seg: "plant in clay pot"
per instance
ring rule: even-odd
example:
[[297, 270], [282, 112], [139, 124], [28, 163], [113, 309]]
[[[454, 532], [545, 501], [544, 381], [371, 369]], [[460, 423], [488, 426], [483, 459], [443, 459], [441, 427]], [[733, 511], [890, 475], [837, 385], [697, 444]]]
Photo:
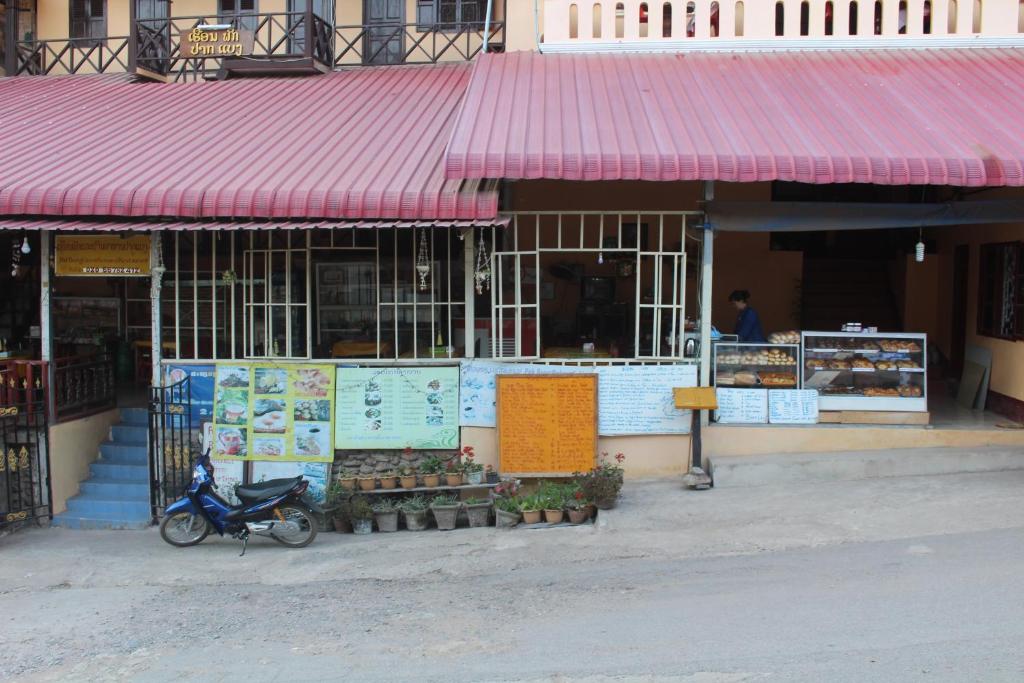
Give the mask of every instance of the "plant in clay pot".
[[520, 505], [523, 521], [526, 524], [536, 524], [542, 521], [543, 501], [535, 494], [522, 499]]
[[492, 465], [488, 464], [485, 469], [486, 483], [491, 484], [499, 484], [499, 475], [494, 469]]
[[384, 497], [376, 501], [372, 504], [372, 508], [375, 521], [380, 532], [393, 532], [397, 531], [398, 519], [398, 508], [392, 499]]
[[614, 507], [620, 494], [623, 483], [623, 470], [622, 466], [625, 456], [621, 453], [615, 454], [613, 463], [606, 452], [601, 454], [600, 463], [587, 473], [574, 473], [574, 480], [579, 486], [585, 497], [600, 509], [610, 509]]
[[[417, 483], [416, 470], [412, 467], [407, 465], [401, 467], [398, 472], [400, 484], [400, 488], [409, 489], [416, 488]], [[411, 449], [407, 449], [411, 454]]]
[[575, 524], [581, 524], [587, 521], [590, 516], [589, 506], [590, 504], [581, 490], [577, 486], [573, 493], [567, 500], [566, 507], [570, 523]]
[[423, 479], [423, 486], [432, 488], [440, 486], [440, 476], [444, 469], [444, 464], [442, 460], [436, 456], [430, 456], [420, 464], [419, 469]]
[[433, 498], [430, 505], [430, 509], [433, 514], [439, 530], [451, 530], [456, 528], [458, 513], [461, 505], [456, 495], [438, 495]]
[[494, 499], [495, 516], [496, 526], [500, 528], [511, 528], [518, 524], [521, 517], [520, 508], [520, 501], [514, 497], [498, 497]]
[[465, 506], [470, 527], [487, 527], [489, 523], [491, 504], [490, 500], [475, 498], [471, 498], [464, 501]]
[[454, 460], [449, 460], [446, 467], [446, 484], [449, 486], [460, 486], [463, 482], [463, 474]]
[[343, 486], [340, 479], [332, 481], [327, 490], [324, 508], [325, 517], [332, 524], [335, 531], [342, 533], [351, 531], [351, 526], [348, 519], [348, 501], [351, 491]]
[[543, 511], [545, 521], [549, 524], [558, 524], [562, 522], [564, 516], [565, 494], [562, 486], [552, 482], [543, 482], [538, 490], [537, 495], [540, 501]]
[[396, 488], [398, 480], [396, 473], [392, 471], [387, 471], [378, 475], [381, 484], [381, 488], [390, 490]]
[[462, 470], [466, 483], [473, 485], [478, 485], [483, 483], [484, 467], [474, 461], [475, 455], [472, 446], [465, 446], [462, 451], [463, 462], [462, 465]]
[[424, 496], [418, 494], [404, 499], [398, 506], [402, 513], [405, 520], [406, 528], [411, 531], [420, 531], [427, 528], [427, 523], [428, 503]]
[[372, 534], [373, 510], [369, 502], [365, 496], [361, 495], [353, 495], [349, 501], [348, 508], [348, 516], [351, 521], [354, 533], [360, 535]]
[[359, 489], [363, 491], [368, 491], [376, 489], [376, 477], [371, 475], [372, 476], [360, 476], [358, 479], [358, 485]]
[[348, 491], [354, 491], [357, 487], [357, 477], [353, 474], [346, 474], [338, 479], [340, 487]]

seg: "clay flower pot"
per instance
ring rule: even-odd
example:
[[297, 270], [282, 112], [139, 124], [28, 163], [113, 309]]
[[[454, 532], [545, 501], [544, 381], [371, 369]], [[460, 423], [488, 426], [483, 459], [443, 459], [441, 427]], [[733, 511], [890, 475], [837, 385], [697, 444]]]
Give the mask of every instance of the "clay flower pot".
[[569, 509], [568, 514], [570, 523], [575, 524], [581, 524], [587, 521], [589, 517], [589, 511], [585, 509], [575, 510]]
[[439, 530], [452, 530], [456, 528], [458, 514], [460, 505], [432, 505], [430, 508], [433, 514]]
[[440, 474], [424, 474], [423, 477], [423, 483], [425, 487], [433, 488], [439, 486], [440, 482]]
[[397, 478], [393, 476], [388, 476], [384, 477], [381, 477], [380, 481], [382, 489], [395, 489], [397, 485]]
[[406, 528], [410, 531], [421, 531], [427, 529], [427, 510], [412, 512], [403, 511]]
[[463, 475], [460, 471], [459, 473], [447, 473], [446, 477], [446, 481], [448, 486], [458, 486], [462, 485], [463, 481]]
[[509, 512], [499, 509], [495, 509], [495, 515], [496, 521], [495, 525], [499, 528], [511, 528], [518, 524], [520, 520], [520, 514], [518, 513]]
[[408, 489], [416, 488], [417, 483], [417, 479], [415, 475], [409, 475], [400, 477], [400, 484], [401, 488]]
[[379, 532], [396, 532], [398, 523], [398, 511], [396, 510], [385, 512], [375, 512], [374, 516]]
[[360, 489], [365, 491], [374, 490], [376, 487], [376, 481], [375, 477], [360, 477], [358, 480], [358, 484]]
[[348, 490], [355, 490], [357, 486], [357, 478], [353, 476], [343, 477], [339, 479], [339, 483], [342, 488]]
[[490, 513], [491, 504], [486, 502], [485, 503], [471, 504], [466, 504], [467, 515], [470, 527], [483, 527], [488, 526]]
[[342, 518], [336, 516], [332, 519], [333, 523], [334, 530], [339, 533], [350, 533], [352, 530], [351, 524], [346, 520]]
[[524, 524], [536, 524], [542, 521], [542, 510], [523, 510], [522, 515]]
[[545, 521], [549, 524], [558, 524], [562, 522], [564, 517], [564, 511], [560, 509], [544, 509], [544, 515]]

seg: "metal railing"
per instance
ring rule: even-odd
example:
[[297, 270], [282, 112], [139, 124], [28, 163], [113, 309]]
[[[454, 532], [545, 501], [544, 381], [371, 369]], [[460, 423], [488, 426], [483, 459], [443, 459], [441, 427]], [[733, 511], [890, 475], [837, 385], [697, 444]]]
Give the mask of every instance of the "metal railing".
[[116, 404], [116, 383], [113, 359], [107, 353], [58, 358], [54, 363], [54, 399], [55, 411], [54, 422], [62, 422], [83, 417], [114, 408]]
[[30, 360], [5, 360], [0, 362], [0, 407], [19, 406], [24, 406], [24, 410], [30, 411], [46, 405], [47, 388], [47, 365], [46, 361]]
[[505, 22], [474, 22], [419, 24], [388, 24], [335, 26], [336, 67], [364, 65], [411, 64], [431, 64], [444, 61], [470, 61], [486, 47], [490, 50], [503, 47], [505, 36]]
[[95, 40], [70, 39], [18, 41], [12, 54], [6, 56], [11, 63], [6, 67], [10, 75], [55, 75], [124, 72], [129, 71], [129, 36], [118, 36]]

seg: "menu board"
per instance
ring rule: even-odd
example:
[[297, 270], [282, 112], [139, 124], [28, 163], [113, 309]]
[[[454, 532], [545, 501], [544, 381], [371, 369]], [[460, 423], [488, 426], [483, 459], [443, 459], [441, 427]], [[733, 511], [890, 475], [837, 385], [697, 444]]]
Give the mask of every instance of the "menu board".
[[455, 449], [459, 444], [458, 408], [459, 404], [459, 369], [454, 367], [353, 368], [341, 367], [337, 369], [336, 410], [334, 444], [337, 449]]
[[697, 369], [695, 365], [646, 365], [586, 367], [504, 363], [491, 361], [469, 360], [462, 363], [460, 381], [460, 425], [465, 426], [496, 427], [495, 393], [496, 375], [504, 374], [597, 374], [599, 378], [599, 407], [598, 427], [600, 435], [651, 434], [689, 434], [691, 423], [690, 412], [675, 408], [672, 390], [677, 387], [697, 387]]
[[598, 378], [596, 374], [574, 375], [498, 375], [497, 380], [497, 421], [501, 472], [524, 475], [565, 475], [594, 468], [597, 447]]
[[264, 364], [240, 365], [218, 364], [216, 368], [214, 403], [214, 457], [223, 459], [270, 460], [333, 461], [334, 455], [331, 440], [333, 431], [334, 367], [329, 365], [282, 365]]
[[264, 461], [252, 463], [252, 482], [256, 483], [281, 478], [293, 478], [301, 475], [309, 484], [307, 492], [313, 499], [321, 503], [325, 502], [328, 477], [331, 465], [324, 462], [270, 462]]
[[813, 390], [768, 390], [769, 414], [769, 423], [776, 424], [815, 424], [819, 421], [818, 398], [818, 392]]
[[766, 391], [759, 389], [743, 389], [717, 388], [716, 393], [719, 408], [715, 413], [717, 422], [725, 424], [764, 424], [768, 422], [768, 397]]

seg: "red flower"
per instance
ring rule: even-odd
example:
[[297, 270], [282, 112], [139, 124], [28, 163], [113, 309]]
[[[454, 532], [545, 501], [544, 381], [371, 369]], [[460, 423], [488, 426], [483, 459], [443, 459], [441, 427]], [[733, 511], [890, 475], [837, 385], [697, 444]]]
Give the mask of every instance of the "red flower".
[[584, 496], [583, 495], [582, 491], [579, 491], [575, 492], [574, 496], [576, 500], [582, 500]]
[[625, 458], [624, 454], [620, 452], [615, 455], [615, 460], [619, 463], [621, 464], [623, 462]]

